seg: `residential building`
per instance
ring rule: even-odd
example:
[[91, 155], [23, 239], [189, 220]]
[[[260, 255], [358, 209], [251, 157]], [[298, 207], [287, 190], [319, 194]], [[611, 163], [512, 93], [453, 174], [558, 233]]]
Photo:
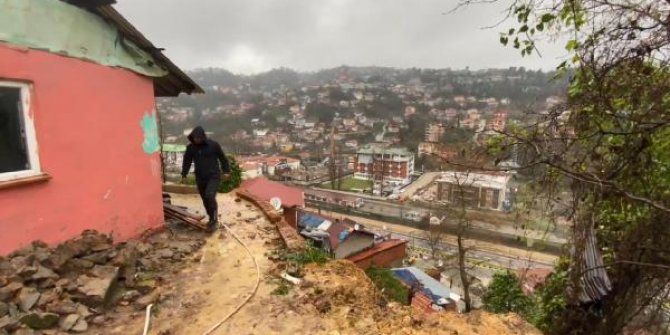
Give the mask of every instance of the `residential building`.
[[163, 163], [166, 170], [173, 171], [181, 171], [183, 160], [183, 156], [186, 150], [186, 145], [176, 144], [164, 144], [161, 146], [163, 157]]
[[405, 148], [389, 148], [382, 146], [374, 145], [370, 145], [358, 150], [354, 164], [354, 177], [358, 179], [370, 180], [393, 184], [408, 184], [411, 180], [411, 176], [414, 171], [414, 154]]
[[420, 157], [426, 155], [431, 155], [439, 157], [443, 159], [450, 160], [454, 158], [458, 155], [458, 151], [455, 149], [442, 144], [429, 142], [421, 142], [418, 146], [418, 154]]
[[478, 127], [480, 123], [481, 115], [478, 110], [474, 109], [469, 109], [471, 110], [468, 110], [465, 117], [461, 120], [460, 121], [460, 127], [463, 128], [474, 129]]
[[74, 237], [89, 228], [113, 235], [115, 242], [135, 237], [147, 229], [160, 227], [164, 222], [162, 205], [160, 143], [154, 97], [176, 96], [182, 93], [203, 93], [202, 89], [156, 48], [107, 2], [36, 0], [8, 0], [0, 3], [0, 12], [5, 21], [0, 32], [0, 100], [0, 114], [4, 118], [0, 126], [0, 256], [39, 239], [51, 245]]
[[371, 248], [346, 258], [356, 264], [361, 269], [365, 270], [372, 266], [390, 268], [400, 266], [402, 265], [403, 261], [407, 256], [407, 247], [408, 241], [396, 239], [389, 239], [376, 244]]
[[501, 132], [505, 129], [506, 125], [507, 117], [507, 112], [503, 111], [500, 111], [495, 113], [487, 126], [488, 129], [493, 131], [496, 132]]
[[239, 165], [244, 168], [243, 178], [248, 179], [256, 177], [260, 174], [261, 175], [276, 176], [288, 170], [289, 171], [300, 169], [300, 160], [294, 158], [282, 156], [272, 156], [241, 156], [237, 158]]
[[391, 122], [387, 127], [387, 132], [390, 133], [399, 133], [400, 131], [400, 123]]
[[269, 133], [269, 129], [254, 129], [253, 131], [253, 135], [257, 137], [263, 137], [267, 135]]
[[391, 270], [401, 283], [410, 289], [411, 296], [409, 298], [411, 306], [420, 312], [427, 313], [432, 313], [444, 311], [453, 311], [462, 309], [462, 304], [460, 295], [455, 294], [446, 286], [439, 281], [433, 278], [417, 267], [405, 267], [403, 268], [395, 268]]
[[391, 267], [402, 263], [407, 254], [406, 249], [407, 241], [395, 239], [386, 239], [367, 230], [363, 226], [348, 218], [340, 219], [333, 218], [305, 211], [299, 209], [297, 228], [302, 236], [313, 241], [316, 246], [325, 250], [337, 259], [347, 259], [364, 269], [373, 266]]
[[426, 126], [425, 137], [425, 141], [427, 142], [431, 142], [435, 143], [440, 141], [446, 130], [444, 125], [440, 123], [431, 123]]
[[416, 107], [412, 106], [407, 106], [404, 111], [404, 115], [406, 118], [415, 114], [416, 114]]
[[437, 181], [438, 188], [437, 197], [438, 200], [448, 202], [457, 202], [464, 201], [467, 206], [474, 208], [483, 208], [495, 210], [502, 210], [507, 197], [508, 186], [511, 178], [509, 173], [472, 173], [451, 171], [442, 173], [441, 177]]

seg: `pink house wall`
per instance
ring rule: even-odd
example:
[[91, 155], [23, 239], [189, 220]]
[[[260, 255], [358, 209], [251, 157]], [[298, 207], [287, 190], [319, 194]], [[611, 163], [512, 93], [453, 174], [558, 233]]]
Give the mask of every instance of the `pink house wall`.
[[123, 69], [106, 67], [89, 62], [40, 51], [15, 48], [0, 43], [0, 80], [17, 80], [32, 84], [30, 112], [34, 121], [42, 170], [50, 175], [51, 179], [42, 183], [0, 189], [0, 256], [35, 240], [41, 240], [53, 244], [75, 236], [85, 229], [93, 229], [112, 234], [117, 241], [134, 237], [146, 229], [161, 225], [163, 221], [161, 193], [160, 160], [158, 153], [146, 154], [143, 149], [144, 132], [139, 124], [146, 112], [151, 114], [155, 106], [152, 80]]

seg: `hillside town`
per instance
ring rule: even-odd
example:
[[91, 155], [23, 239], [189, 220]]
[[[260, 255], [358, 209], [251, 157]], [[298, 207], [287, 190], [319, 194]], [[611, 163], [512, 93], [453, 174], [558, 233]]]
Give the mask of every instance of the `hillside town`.
[[[187, 335], [235, 334], [580, 335], [670, 335], [670, 259], [668, 255], [670, 207], [670, 58], [670, 2], [514, 1], [502, 22], [470, 33], [467, 27], [496, 9], [497, 1], [482, 1], [481, 11], [467, 12], [476, 2], [464, 1], [448, 12], [441, 3], [374, 2], [314, 1], [269, 2], [262, 0], [197, 2], [132, 0], [0, 0], [0, 335], [126, 334]], [[524, 57], [539, 55], [545, 37], [567, 55], [549, 52], [547, 58], [512, 61], [499, 47]], [[497, 49], [476, 41], [493, 30]]]

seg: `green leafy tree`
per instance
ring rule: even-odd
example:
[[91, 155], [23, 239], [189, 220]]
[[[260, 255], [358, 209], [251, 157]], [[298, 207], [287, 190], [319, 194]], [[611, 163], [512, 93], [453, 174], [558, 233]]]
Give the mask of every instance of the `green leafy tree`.
[[531, 299], [524, 294], [521, 288], [521, 284], [518, 277], [509, 271], [495, 273], [483, 297], [483, 302], [485, 309], [495, 313], [505, 313], [512, 312], [524, 315], [531, 305]]
[[[522, 56], [538, 53], [536, 40], [548, 37], [569, 37], [565, 47], [570, 56], [557, 67], [558, 75], [571, 74], [566, 102], [536, 116], [529, 124], [511, 128], [493, 149], [500, 158], [508, 157], [512, 147], [523, 155], [524, 169], [532, 177], [534, 188], [548, 199], [559, 199], [564, 192], [570, 195], [571, 210], [567, 217], [573, 224], [568, 268], [565, 274], [563, 290], [548, 290], [541, 300], [554, 307], [537, 309], [546, 312], [555, 309], [549, 320], [543, 316], [550, 334], [618, 334], [627, 329], [644, 328], [658, 334], [668, 333], [667, 308], [662, 307], [670, 298], [670, 225], [670, 153], [670, 58], [667, 51], [670, 47], [670, 1], [562, 0], [514, 0], [508, 13], [518, 24], [500, 34], [500, 43], [519, 49]], [[563, 308], [562, 303], [571, 304], [570, 308]]]
[[242, 171], [235, 157], [231, 155], [227, 156], [231, 171], [229, 180], [222, 180], [219, 188], [219, 192], [228, 193], [237, 188], [241, 184], [242, 180]]
[[548, 276], [545, 281], [534, 293], [530, 304], [525, 313], [525, 317], [535, 326], [542, 331], [547, 334], [560, 332], [569, 333], [569, 329], [560, 323], [569, 312], [567, 298], [565, 294], [568, 284], [568, 278], [569, 258], [562, 257], [555, 268], [553, 273]]

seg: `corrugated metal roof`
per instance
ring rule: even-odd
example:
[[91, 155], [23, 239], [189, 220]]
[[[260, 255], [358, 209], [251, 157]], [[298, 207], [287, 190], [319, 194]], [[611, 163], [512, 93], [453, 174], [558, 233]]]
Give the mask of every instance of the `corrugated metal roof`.
[[157, 48], [138, 30], [117, 11], [111, 5], [117, 1], [111, 0], [67, 0], [66, 2], [86, 9], [100, 16], [108, 21], [117, 28], [123, 37], [131, 41], [154, 58], [158, 65], [170, 73], [163, 77], [153, 78], [154, 82], [154, 92], [155, 96], [176, 96], [182, 93], [192, 94], [193, 93], [203, 93], [205, 91], [160, 51], [164, 49]]
[[411, 287], [415, 286], [416, 284], [420, 284], [425, 294], [433, 300], [433, 302], [437, 302], [441, 298], [449, 299], [451, 294], [450, 289], [421, 270], [415, 267], [406, 267], [404, 268], [395, 268], [391, 270], [402, 282]]

